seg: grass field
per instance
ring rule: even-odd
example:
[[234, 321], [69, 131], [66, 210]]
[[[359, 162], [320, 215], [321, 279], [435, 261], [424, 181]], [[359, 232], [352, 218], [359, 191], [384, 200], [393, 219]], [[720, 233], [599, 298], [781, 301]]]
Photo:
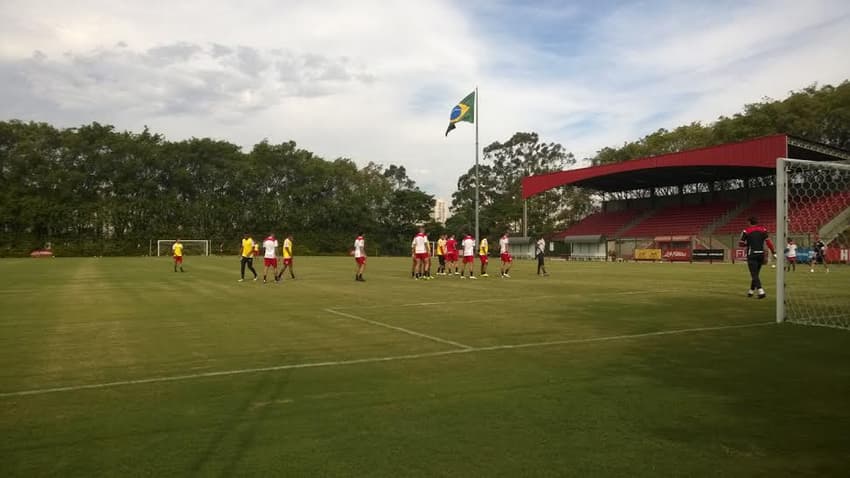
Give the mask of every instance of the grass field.
[[[511, 279], [410, 281], [408, 259], [370, 258], [365, 283], [354, 282], [351, 258], [297, 258], [298, 280], [280, 284], [238, 283], [238, 259], [188, 257], [185, 274], [173, 273], [168, 259], [141, 258], [27, 260], [0, 260], [0, 475], [5, 476], [532, 476], [850, 476], [850, 332], [774, 323], [774, 301], [743, 298], [749, 280], [742, 265], [550, 263], [550, 278], [536, 278], [532, 262], [517, 262]], [[832, 274], [807, 276], [839, 297], [848, 297], [850, 270], [835, 267]], [[769, 269], [764, 273], [769, 294], [775, 290]]]

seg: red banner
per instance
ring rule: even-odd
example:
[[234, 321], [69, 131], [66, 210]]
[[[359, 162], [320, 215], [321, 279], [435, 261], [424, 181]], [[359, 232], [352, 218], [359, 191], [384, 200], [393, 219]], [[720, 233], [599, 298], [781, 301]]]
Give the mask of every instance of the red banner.
[[833, 247], [831, 247], [826, 249], [826, 256], [827, 262], [832, 263], [837, 263], [841, 262], [846, 263], [850, 260], [850, 251], [847, 249], [840, 249]]
[[673, 261], [691, 261], [691, 249], [668, 249], [663, 251], [663, 256], [664, 260]]

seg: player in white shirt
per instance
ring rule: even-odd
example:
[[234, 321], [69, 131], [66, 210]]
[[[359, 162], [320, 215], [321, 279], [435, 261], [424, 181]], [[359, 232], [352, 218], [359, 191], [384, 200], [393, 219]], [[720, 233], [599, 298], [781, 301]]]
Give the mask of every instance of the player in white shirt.
[[362, 231], [360, 232], [354, 242], [353, 254], [356, 262], [356, 274], [355, 281], [365, 281], [363, 274], [365, 270], [366, 260], [366, 255], [365, 242]]
[[263, 282], [267, 283], [267, 275], [270, 268], [273, 270], [273, 276], [277, 278], [278, 270], [278, 264], [276, 252], [276, 249], [279, 245], [277, 240], [271, 232], [268, 237], [264, 239], [263, 243], [264, 253], [264, 267]]
[[512, 263], [512, 257], [509, 252], [509, 240], [507, 232], [505, 232], [499, 241], [500, 249], [501, 266], [500, 269], [502, 278], [510, 278], [509, 271], [511, 267]]
[[461, 279], [465, 278], [465, 273], [468, 268], [470, 279], [476, 279], [473, 268], [474, 266], [474, 254], [476, 245], [475, 240], [471, 235], [467, 234], [461, 243], [463, 254], [461, 274]]
[[796, 269], [797, 255], [797, 246], [791, 238], [788, 238], [787, 243], [785, 250], [785, 256], [786, 260], [785, 269], [787, 272], [788, 270], [795, 271]]
[[538, 265], [537, 272], [538, 276], [548, 276], [544, 263], [545, 249], [546, 242], [543, 236], [540, 236], [536, 243], [535, 250], [535, 255], [538, 261]]
[[427, 265], [430, 259], [430, 245], [424, 227], [420, 227], [418, 232], [414, 237], [412, 242], [415, 261], [416, 261], [416, 279], [430, 279], [430, 269]]

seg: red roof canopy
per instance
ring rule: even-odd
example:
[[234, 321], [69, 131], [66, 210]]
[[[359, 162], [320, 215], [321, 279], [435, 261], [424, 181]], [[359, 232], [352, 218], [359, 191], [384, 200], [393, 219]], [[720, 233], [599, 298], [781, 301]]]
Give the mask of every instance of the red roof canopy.
[[798, 140], [789, 141], [788, 135], [780, 134], [740, 142], [673, 153], [616, 163], [527, 177], [522, 179], [522, 195], [526, 198], [562, 185], [572, 185], [609, 192], [686, 184], [769, 175], [775, 167], [777, 157], [789, 157], [789, 148], [793, 158], [809, 159], [807, 155], [795, 150], [800, 148]]

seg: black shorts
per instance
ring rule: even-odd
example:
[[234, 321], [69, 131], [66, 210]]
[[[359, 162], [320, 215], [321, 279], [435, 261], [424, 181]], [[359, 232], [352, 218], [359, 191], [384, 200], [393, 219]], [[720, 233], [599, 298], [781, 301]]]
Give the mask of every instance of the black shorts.
[[244, 255], [241, 259], [241, 261], [242, 263], [251, 264], [253, 263], [253, 257], [244, 257]]
[[442, 266], [444, 266], [446, 261], [445, 260], [445, 256], [443, 255], [438, 255], [439, 264]]
[[542, 253], [538, 253], [536, 257], [539, 265], [543, 265], [544, 263], [544, 254]]

